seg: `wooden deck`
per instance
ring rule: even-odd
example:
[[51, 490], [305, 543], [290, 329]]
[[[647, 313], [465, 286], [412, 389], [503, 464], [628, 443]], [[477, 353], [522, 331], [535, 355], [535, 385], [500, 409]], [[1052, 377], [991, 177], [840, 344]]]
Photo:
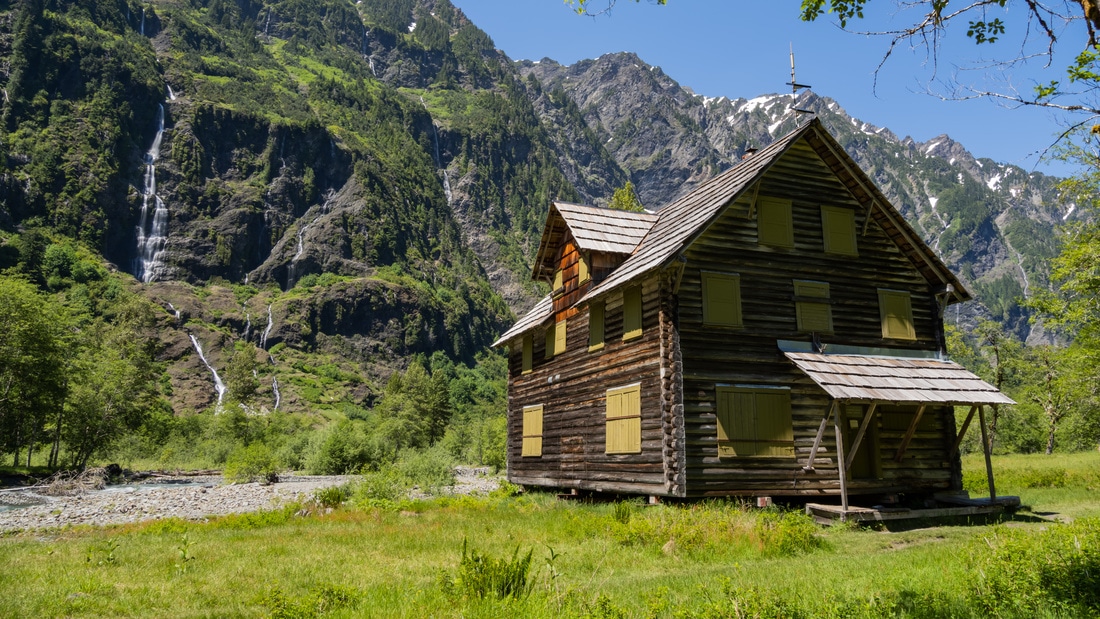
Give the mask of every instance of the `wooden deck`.
[[930, 519], [966, 516], [999, 514], [1005, 511], [1011, 511], [1020, 506], [1020, 498], [1013, 496], [1004, 496], [991, 500], [987, 498], [973, 499], [964, 496], [952, 495], [936, 495], [937, 507], [911, 509], [903, 507], [883, 506], [866, 507], [850, 506], [846, 509], [839, 505], [808, 503], [805, 507], [806, 514], [812, 516], [818, 524], [830, 525], [836, 522], [877, 522], [912, 519]]

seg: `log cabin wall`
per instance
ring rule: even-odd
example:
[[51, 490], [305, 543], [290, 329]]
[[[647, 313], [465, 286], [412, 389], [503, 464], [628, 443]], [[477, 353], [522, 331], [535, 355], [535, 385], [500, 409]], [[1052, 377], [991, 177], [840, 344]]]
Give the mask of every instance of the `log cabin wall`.
[[[819, 425], [831, 402], [825, 393], [781, 355], [776, 340], [811, 341], [810, 333], [799, 332], [793, 280], [827, 282], [833, 331], [818, 335], [824, 344], [935, 351], [941, 347], [942, 325], [933, 291], [929, 283], [874, 222], [864, 228], [867, 214], [805, 141], [796, 143], [761, 179], [758, 191], [748, 191], [684, 251], [686, 263], [677, 296], [679, 347], [682, 355], [683, 405], [687, 495], [795, 495], [839, 492], [834, 431], [828, 428], [815, 462], [817, 474], [803, 471]], [[913, 411], [879, 410], [861, 450], [870, 450], [869, 470], [858, 471], [848, 486], [850, 493], [928, 491], [957, 487], [958, 458], [948, 459], [955, 426], [952, 407], [927, 408], [914, 438], [900, 463], [893, 461]], [[718, 457], [716, 386], [725, 384], [790, 388], [794, 456]], [[739, 275], [742, 327], [719, 327], [703, 324], [702, 274], [707, 271]], [[793, 247], [774, 247], [758, 244], [759, 211], [752, 203], [756, 196], [791, 200]], [[853, 210], [859, 256], [828, 254], [823, 250], [822, 205]], [[915, 339], [883, 339], [878, 289], [909, 291]], [[862, 407], [848, 405], [847, 416], [862, 419]]]
[[[669, 342], [669, 331], [660, 327], [662, 286], [657, 276], [642, 282], [642, 336], [627, 342], [623, 342], [623, 294], [621, 289], [605, 298], [604, 347], [589, 352], [589, 307], [567, 319], [566, 351], [545, 360], [545, 328], [533, 331], [533, 366], [530, 372], [522, 373], [522, 345], [514, 345], [509, 355], [508, 478], [512, 483], [559, 488], [661, 495], [683, 492], [682, 477], [679, 489], [674, 484], [678, 472], [666, 470], [665, 451], [675, 431], [665, 403], [668, 391], [662, 379], [661, 362], [662, 341]], [[605, 454], [607, 390], [640, 383], [641, 433], [641, 453]], [[522, 456], [523, 407], [543, 406], [541, 456]]]

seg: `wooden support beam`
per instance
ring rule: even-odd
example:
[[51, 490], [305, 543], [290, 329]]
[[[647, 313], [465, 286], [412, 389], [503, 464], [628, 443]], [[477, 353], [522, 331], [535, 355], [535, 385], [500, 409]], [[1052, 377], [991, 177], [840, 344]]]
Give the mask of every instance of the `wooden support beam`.
[[901, 462], [905, 452], [915, 432], [919, 422], [927, 405], [925, 404], [921, 404], [916, 413], [904, 436], [901, 444], [894, 458], [895, 462]]
[[752, 191], [749, 208], [748, 215], [748, 219], [753, 219], [755, 216], [757, 200], [759, 195], [761, 181], [757, 181], [754, 185]]
[[972, 405], [970, 410], [962, 426], [950, 452], [948, 457], [952, 458], [957, 454], [962, 441], [978, 408], [978, 405]]
[[851, 446], [845, 464], [846, 469], [851, 467], [854, 459], [872, 419], [875, 411], [877, 407], [877, 403], [871, 403], [869, 406]]
[[981, 404], [977, 406], [982, 437], [982, 443], [985, 460], [990, 501], [996, 501], [993, 472], [991, 462], [991, 455], [986, 423], [985, 421], [984, 408]]
[[822, 440], [824, 432], [830, 417], [832, 416], [838, 405], [837, 401], [833, 400], [821, 422], [812, 447], [807, 463], [802, 470], [809, 472], [814, 472], [814, 462]]
[[848, 503], [847, 482], [847, 470], [843, 442], [843, 429], [841, 425], [840, 415], [836, 414], [833, 418], [835, 431], [837, 454], [837, 461], [839, 472], [839, 478], [841, 494], [842, 513], [841, 520], [843, 521], [847, 520]]

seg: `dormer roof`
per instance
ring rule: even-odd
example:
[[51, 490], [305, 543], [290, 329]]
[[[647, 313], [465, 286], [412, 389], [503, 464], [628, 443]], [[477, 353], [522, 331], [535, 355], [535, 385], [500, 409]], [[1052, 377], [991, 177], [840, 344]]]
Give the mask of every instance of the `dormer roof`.
[[658, 218], [656, 214], [640, 213], [560, 202], [553, 202], [550, 207], [534, 266], [533, 275], [534, 280], [551, 278], [555, 268], [554, 253], [568, 230], [580, 250], [626, 255], [633, 251]]

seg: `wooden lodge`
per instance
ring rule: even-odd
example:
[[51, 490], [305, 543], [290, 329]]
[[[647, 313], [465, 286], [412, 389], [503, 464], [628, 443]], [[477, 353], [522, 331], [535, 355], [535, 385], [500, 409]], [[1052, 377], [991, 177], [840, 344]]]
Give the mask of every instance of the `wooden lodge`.
[[653, 215], [560, 203], [551, 204], [532, 276], [551, 285], [553, 290], [496, 342], [509, 348], [508, 479], [517, 484], [570, 490], [675, 497], [739, 496], [838, 497], [847, 511], [849, 495], [929, 495], [962, 489], [954, 406], [970, 407], [963, 433], [976, 412], [984, 435], [984, 406], [1012, 401], [968, 371], [944, 358], [943, 312], [947, 305], [970, 299], [967, 291], [815, 118]]

